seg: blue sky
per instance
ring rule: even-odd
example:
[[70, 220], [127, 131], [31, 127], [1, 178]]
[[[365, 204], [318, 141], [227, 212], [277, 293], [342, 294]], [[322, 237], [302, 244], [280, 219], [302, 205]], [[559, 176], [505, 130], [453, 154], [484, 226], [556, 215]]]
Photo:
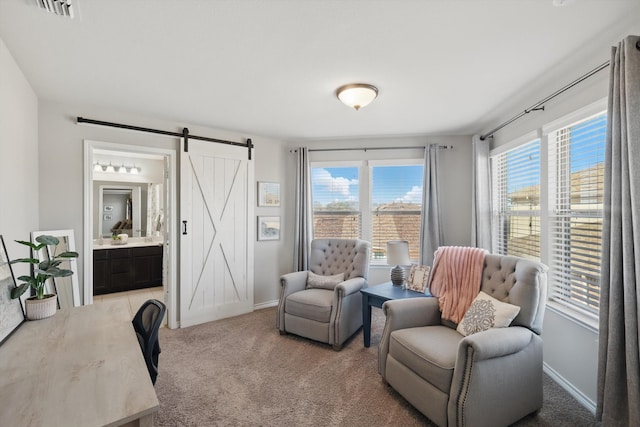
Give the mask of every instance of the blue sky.
[[[399, 201], [421, 203], [423, 172], [423, 165], [410, 165], [406, 166], [377, 166], [373, 168], [373, 196], [372, 205]], [[334, 201], [351, 201], [357, 204], [359, 187], [358, 166], [350, 167], [312, 168], [312, 189], [314, 202], [324, 204]]]

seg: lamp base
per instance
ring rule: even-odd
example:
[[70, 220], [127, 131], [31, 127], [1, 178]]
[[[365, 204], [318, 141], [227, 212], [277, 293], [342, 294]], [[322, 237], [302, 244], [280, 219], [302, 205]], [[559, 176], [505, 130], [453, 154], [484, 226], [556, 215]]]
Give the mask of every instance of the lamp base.
[[398, 265], [391, 270], [391, 281], [394, 286], [402, 286], [405, 279], [405, 272], [404, 268], [403, 268]]

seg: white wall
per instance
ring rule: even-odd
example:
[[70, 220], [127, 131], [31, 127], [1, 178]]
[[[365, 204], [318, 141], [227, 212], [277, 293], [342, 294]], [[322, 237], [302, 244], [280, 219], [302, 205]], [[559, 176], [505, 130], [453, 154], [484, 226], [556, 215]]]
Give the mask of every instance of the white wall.
[[[14, 240], [30, 240], [30, 231], [38, 230], [38, 100], [29, 83], [18, 67], [3, 41], [0, 38], [0, 232], [3, 236], [10, 259], [29, 257], [29, 248], [14, 242]], [[28, 266], [24, 264], [17, 264], [12, 267], [16, 276], [28, 274]]]
[[[93, 119], [172, 131], [181, 132], [183, 127], [188, 127], [191, 134], [237, 141], [251, 137], [256, 147], [254, 152], [256, 180], [284, 182], [285, 178], [283, 168], [277, 166], [283, 164], [284, 150], [280, 142], [261, 137], [208, 128], [138, 115], [124, 111], [112, 111], [89, 106], [68, 105], [47, 101], [40, 101], [39, 126], [40, 137], [39, 152], [42, 159], [42, 173], [40, 178], [39, 209], [41, 229], [74, 229], [77, 251], [82, 254], [84, 244], [83, 211], [83, 140], [90, 140], [179, 150], [178, 139], [151, 134], [96, 126], [76, 125], [77, 116]], [[269, 245], [255, 245], [255, 270], [254, 303], [260, 304], [273, 299], [280, 272], [281, 256], [290, 256], [291, 251], [281, 250], [282, 241]], [[78, 261], [79, 279], [83, 281], [84, 261], [81, 257]], [[278, 213], [268, 211], [269, 215]]]

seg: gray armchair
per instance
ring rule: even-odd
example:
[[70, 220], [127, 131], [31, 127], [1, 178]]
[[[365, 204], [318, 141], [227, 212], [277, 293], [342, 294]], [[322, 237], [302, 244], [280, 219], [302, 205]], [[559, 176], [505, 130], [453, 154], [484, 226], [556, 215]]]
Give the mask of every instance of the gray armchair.
[[456, 331], [456, 325], [451, 322], [442, 321], [437, 298], [422, 298], [388, 301], [383, 304], [386, 321], [379, 349], [379, 371], [385, 381], [422, 413], [439, 426], [506, 426], [542, 407], [542, 370], [543, 350], [541, 334], [546, 299], [547, 267], [540, 263], [509, 256], [486, 255], [480, 290], [497, 299], [520, 307], [520, 311], [509, 327], [491, 329], [464, 337]]
[[[281, 334], [290, 333], [332, 345], [335, 350], [340, 350], [343, 343], [362, 326], [362, 298], [359, 289], [366, 288], [370, 253], [370, 243], [362, 240], [334, 239], [317, 239], [312, 241], [309, 261], [310, 275], [307, 270], [283, 275], [280, 280], [281, 287], [276, 324]], [[311, 279], [319, 280], [315, 273], [321, 282], [327, 276], [344, 274], [343, 280], [338, 283], [316, 286]]]

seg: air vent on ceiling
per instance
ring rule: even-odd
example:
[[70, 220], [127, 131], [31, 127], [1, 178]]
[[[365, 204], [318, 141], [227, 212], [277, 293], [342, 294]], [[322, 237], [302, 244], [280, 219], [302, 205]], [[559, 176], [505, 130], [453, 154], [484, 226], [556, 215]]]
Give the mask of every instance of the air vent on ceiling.
[[74, 19], [75, 11], [71, 0], [34, 0], [37, 6], [49, 12], [57, 15], [69, 17], [69, 18]]

